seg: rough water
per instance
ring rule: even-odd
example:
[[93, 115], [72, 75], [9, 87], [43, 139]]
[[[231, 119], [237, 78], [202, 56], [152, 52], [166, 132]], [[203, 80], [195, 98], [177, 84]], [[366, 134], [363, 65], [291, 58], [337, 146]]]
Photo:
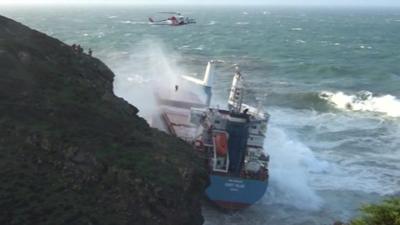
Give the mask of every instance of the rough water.
[[[160, 82], [173, 86], [177, 75], [184, 74], [201, 77], [208, 59], [224, 60], [217, 68], [214, 90], [214, 103], [223, 107], [233, 75], [233, 64], [239, 64], [247, 82], [246, 103], [256, 104], [256, 99], [261, 99], [265, 109], [271, 116], [265, 147], [271, 156], [269, 189], [263, 199], [248, 209], [232, 213], [224, 213], [206, 204], [203, 210], [207, 225], [228, 224], [242, 225], [269, 224], [330, 224], [336, 220], [347, 220], [357, 215], [359, 207], [365, 203], [379, 202], [386, 197], [400, 194], [400, 55], [398, 51], [400, 44], [400, 8], [389, 9], [385, 8], [283, 8], [263, 6], [255, 7], [143, 7], [136, 6], [122, 7], [69, 7], [68, 8], [2, 7], [0, 13], [69, 43], [79, 43], [85, 48], [92, 48], [95, 56], [106, 62], [116, 74], [115, 92], [140, 108], [141, 115], [147, 118], [155, 108], [150, 84]], [[177, 10], [197, 20], [197, 24], [179, 27], [153, 26], [147, 23], [147, 16], [162, 18], [168, 16], [156, 12]]]

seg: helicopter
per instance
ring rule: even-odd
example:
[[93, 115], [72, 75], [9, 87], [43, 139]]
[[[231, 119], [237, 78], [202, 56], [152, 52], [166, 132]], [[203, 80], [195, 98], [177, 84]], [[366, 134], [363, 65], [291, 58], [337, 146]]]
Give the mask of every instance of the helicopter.
[[160, 13], [167, 14], [171, 14], [171, 16], [165, 19], [156, 21], [151, 17], [149, 17], [149, 20], [150, 24], [155, 25], [163, 25], [178, 26], [190, 24], [195, 23], [197, 22], [192, 18], [182, 16], [181, 13], [175, 12], [158, 12]]

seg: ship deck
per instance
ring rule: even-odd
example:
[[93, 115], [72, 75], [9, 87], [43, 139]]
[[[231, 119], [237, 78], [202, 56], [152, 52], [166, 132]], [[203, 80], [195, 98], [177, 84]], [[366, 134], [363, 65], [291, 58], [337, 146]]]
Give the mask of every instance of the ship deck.
[[171, 107], [189, 109], [192, 107], [202, 108], [203, 107], [207, 107], [205, 101], [200, 98], [198, 94], [189, 91], [183, 90], [178, 90], [178, 91], [166, 89], [159, 89], [155, 94], [156, 98], [158, 102], [161, 106], [167, 106]]
[[169, 107], [168, 109], [166, 108], [165, 107], [162, 113], [162, 117], [165, 122], [169, 132], [174, 135], [186, 141], [193, 141], [193, 138], [194, 140], [197, 129], [197, 127], [193, 126], [189, 121], [190, 110], [181, 110], [174, 108]]
[[190, 123], [190, 108], [203, 108], [208, 106], [202, 100], [199, 95], [193, 92], [182, 89], [176, 91], [172, 89], [159, 89], [155, 94], [157, 100], [160, 106], [161, 118], [166, 126], [169, 133], [189, 142], [194, 140], [197, 129], [195, 126]]

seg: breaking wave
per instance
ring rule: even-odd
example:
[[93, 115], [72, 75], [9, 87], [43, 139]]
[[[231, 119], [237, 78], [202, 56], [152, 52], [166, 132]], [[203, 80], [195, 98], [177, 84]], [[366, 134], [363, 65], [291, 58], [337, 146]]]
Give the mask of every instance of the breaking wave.
[[337, 108], [345, 110], [358, 111], [364, 111], [382, 113], [392, 117], [400, 117], [400, 100], [394, 96], [390, 95], [376, 96], [372, 93], [367, 91], [361, 91], [356, 94], [352, 95], [341, 92], [321, 92], [319, 95], [320, 98], [325, 100]]
[[268, 132], [270, 138], [267, 138], [265, 143], [267, 151], [271, 156], [270, 173], [270, 186], [267, 194], [265, 198], [268, 203], [274, 203], [292, 206], [299, 209], [318, 210], [322, 206], [323, 202], [321, 198], [309, 184], [310, 173], [322, 173], [329, 167], [329, 163], [317, 159], [313, 153], [307, 146], [300, 142], [288, 137], [286, 133], [281, 129], [271, 127]]

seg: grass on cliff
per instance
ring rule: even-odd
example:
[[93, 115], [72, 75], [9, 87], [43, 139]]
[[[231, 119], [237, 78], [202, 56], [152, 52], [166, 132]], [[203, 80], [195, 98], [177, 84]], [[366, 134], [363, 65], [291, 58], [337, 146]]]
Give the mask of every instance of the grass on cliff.
[[350, 225], [400, 225], [400, 197], [389, 199], [384, 201], [380, 204], [370, 204], [366, 205], [361, 208], [362, 214], [360, 217], [351, 221]]

